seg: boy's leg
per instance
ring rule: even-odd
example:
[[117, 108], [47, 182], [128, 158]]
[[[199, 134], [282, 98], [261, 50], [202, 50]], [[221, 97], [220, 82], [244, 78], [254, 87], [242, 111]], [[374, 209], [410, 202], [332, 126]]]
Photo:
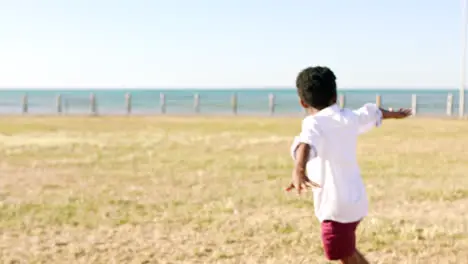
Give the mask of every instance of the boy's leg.
[[357, 252], [355, 252], [355, 253], [348, 257], [346, 257], [340, 260], [341, 263], [344, 264], [360, 264], [359, 258], [357, 254]]
[[344, 258], [340, 260], [342, 264], [369, 264], [369, 263], [357, 249], [355, 252], [355, 253], [348, 257]]
[[345, 264], [353, 264], [368, 263], [357, 250], [355, 246], [356, 242], [355, 230], [359, 222], [349, 223], [341, 223], [329, 220], [322, 222], [321, 226], [322, 232], [322, 240], [325, 253], [328, 260], [339, 260]]
[[360, 263], [363, 264], [369, 264], [369, 263], [365, 257], [357, 250], [356, 249], [356, 253], [359, 259], [360, 259]]

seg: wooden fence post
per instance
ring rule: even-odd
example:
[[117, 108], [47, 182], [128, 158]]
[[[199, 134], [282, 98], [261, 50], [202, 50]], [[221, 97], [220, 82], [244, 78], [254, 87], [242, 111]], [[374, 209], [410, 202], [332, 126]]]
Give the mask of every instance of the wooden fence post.
[[345, 106], [345, 97], [343, 94], [339, 96], [339, 102], [340, 108], [344, 108]]
[[24, 94], [22, 98], [22, 112], [23, 114], [27, 114], [28, 112], [28, 95], [26, 94]]
[[237, 115], [237, 111], [238, 103], [237, 94], [235, 93], [233, 93], [231, 99], [231, 101], [232, 111], [234, 115]]
[[58, 114], [61, 114], [63, 110], [62, 109], [62, 98], [61, 94], [58, 94], [56, 98], [56, 109]]
[[97, 109], [96, 98], [94, 93], [91, 93], [90, 96], [90, 111], [91, 115], [96, 115], [97, 113]]
[[126, 113], [128, 115], [130, 115], [132, 111], [132, 97], [130, 93], [126, 93], [125, 95], [125, 99]]
[[194, 111], [195, 113], [199, 113], [200, 111], [200, 97], [198, 93], [194, 94]]
[[64, 114], [67, 114], [69, 111], [69, 103], [67, 99], [65, 98], [63, 101], [63, 110]]
[[377, 94], [376, 97], [376, 103], [377, 107], [380, 107], [378, 108], [382, 107], [382, 102], [381, 95]]
[[448, 116], [452, 116], [453, 108], [453, 94], [449, 93], [447, 97], [447, 104], [446, 113]]
[[273, 115], [275, 111], [275, 95], [273, 94], [269, 94], [269, 111], [270, 115]]
[[166, 112], [166, 98], [164, 93], [160, 93], [160, 109], [162, 114], [165, 114]]
[[417, 112], [417, 96], [418, 95], [414, 94], [412, 96], [412, 104], [411, 102], [412, 114], [414, 116], [416, 116]]

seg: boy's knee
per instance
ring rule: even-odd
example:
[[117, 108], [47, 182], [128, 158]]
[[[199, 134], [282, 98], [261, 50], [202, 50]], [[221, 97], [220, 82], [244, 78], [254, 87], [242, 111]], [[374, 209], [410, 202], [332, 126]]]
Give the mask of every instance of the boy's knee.
[[347, 257], [340, 259], [340, 262], [343, 264], [361, 264], [359, 257], [360, 256], [356, 253], [358, 252], [354, 252], [354, 253]]
[[350, 256], [340, 260], [342, 264], [369, 264], [369, 263], [357, 250]]

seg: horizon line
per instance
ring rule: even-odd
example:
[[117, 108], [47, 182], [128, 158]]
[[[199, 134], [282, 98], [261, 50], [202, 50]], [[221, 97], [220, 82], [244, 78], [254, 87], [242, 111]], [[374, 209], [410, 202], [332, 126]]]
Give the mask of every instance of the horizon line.
[[[131, 87], [123, 86], [118, 86], [110, 87], [112, 86], [98, 87], [52, 87], [0, 87], [0, 91], [29, 90], [292, 90], [296, 89], [295, 87], [281, 86], [261, 86], [263, 87], [255, 86], [248, 86], [230, 87], [226, 86], [214, 87], [184, 87], [180, 86], [174, 87], [165, 87], [159, 86], [149, 87], [141, 87], [135, 86]], [[337, 88], [338, 91], [343, 90], [396, 90], [394, 91], [403, 90], [459, 90], [459, 88], [455, 87], [413, 86], [404, 87], [378, 86], [374, 87], [366, 86], [362, 87], [354, 86], [348, 86], [350, 87]]]

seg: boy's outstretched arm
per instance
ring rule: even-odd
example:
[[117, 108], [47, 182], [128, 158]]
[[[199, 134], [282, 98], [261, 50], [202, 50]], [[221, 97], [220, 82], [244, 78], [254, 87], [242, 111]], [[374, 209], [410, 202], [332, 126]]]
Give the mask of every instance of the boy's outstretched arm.
[[295, 188], [300, 195], [302, 190], [306, 190], [309, 187], [321, 187], [315, 183], [310, 181], [306, 175], [306, 165], [309, 158], [309, 154], [312, 148], [307, 144], [301, 142], [297, 147], [295, 151], [295, 165], [292, 174], [292, 183], [287, 187], [286, 191], [290, 191]]
[[411, 115], [412, 114], [412, 110], [410, 109], [400, 109], [397, 111], [390, 111], [380, 108], [380, 110], [382, 113], [382, 118], [385, 119], [400, 119], [405, 118]]
[[294, 161], [294, 168], [292, 172], [292, 182], [286, 189], [288, 192], [295, 188], [299, 195], [302, 190], [307, 190], [307, 187], [321, 187], [317, 183], [310, 181], [306, 174], [306, 166], [309, 160], [317, 157], [320, 148], [322, 144], [322, 139], [319, 128], [316, 121], [312, 116], [308, 116], [302, 122], [301, 133], [295, 138], [291, 146], [291, 156]]
[[400, 119], [408, 117], [412, 114], [412, 109], [401, 109], [397, 111], [389, 111], [379, 107], [375, 104], [369, 103], [358, 109], [353, 111], [357, 118], [359, 134], [365, 133], [369, 131], [375, 127], [379, 127], [384, 119]]

